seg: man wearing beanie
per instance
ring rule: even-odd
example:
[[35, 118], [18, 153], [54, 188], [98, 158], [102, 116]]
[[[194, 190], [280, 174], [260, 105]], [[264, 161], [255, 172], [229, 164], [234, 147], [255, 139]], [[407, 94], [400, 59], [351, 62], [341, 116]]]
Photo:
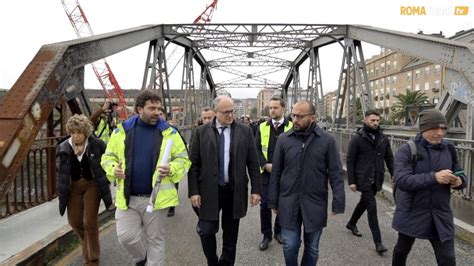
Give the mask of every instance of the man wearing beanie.
[[374, 110], [370, 110], [365, 113], [363, 128], [358, 130], [351, 140], [348, 149], [346, 165], [347, 169], [348, 181], [350, 188], [353, 192], [360, 191], [362, 196], [346, 226], [355, 236], [362, 237], [356, 225], [359, 219], [367, 209], [368, 220], [376, 250], [380, 255], [388, 250], [382, 243], [381, 234], [378, 222], [375, 194], [381, 190], [384, 178], [385, 167], [384, 166], [384, 160], [386, 164], [391, 176], [393, 176], [393, 169], [394, 159], [389, 140], [381, 131], [379, 126], [380, 118], [380, 114]]
[[412, 157], [411, 150], [408, 144], [401, 146], [395, 156], [395, 172], [394, 176], [397, 188], [396, 207], [392, 226], [398, 233], [398, 240], [393, 252], [392, 265], [405, 265], [407, 257], [416, 238], [429, 240], [434, 250], [438, 265], [455, 265], [454, 238], [454, 229], [453, 216], [450, 204], [451, 189], [461, 189], [465, 187], [467, 180], [458, 163], [454, 146], [443, 139], [447, 130], [447, 122], [443, 114], [439, 110], [432, 109], [424, 111], [419, 114], [419, 127], [420, 133], [413, 139], [416, 146], [416, 156]]

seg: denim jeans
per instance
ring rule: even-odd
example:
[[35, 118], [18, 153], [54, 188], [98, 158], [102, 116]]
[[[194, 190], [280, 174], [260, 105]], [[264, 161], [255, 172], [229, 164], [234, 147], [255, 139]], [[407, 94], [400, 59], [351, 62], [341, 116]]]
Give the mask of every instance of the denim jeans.
[[[287, 228], [281, 228], [281, 235], [284, 243], [283, 246], [283, 251], [285, 259], [285, 264], [288, 266], [294, 266], [298, 265], [298, 258], [299, 248], [301, 244], [301, 226], [295, 230]], [[322, 231], [322, 230], [305, 233], [303, 233], [304, 243], [304, 251], [301, 263], [302, 266], [313, 266], [317, 264], [318, 257], [319, 251], [319, 244], [320, 238]]]

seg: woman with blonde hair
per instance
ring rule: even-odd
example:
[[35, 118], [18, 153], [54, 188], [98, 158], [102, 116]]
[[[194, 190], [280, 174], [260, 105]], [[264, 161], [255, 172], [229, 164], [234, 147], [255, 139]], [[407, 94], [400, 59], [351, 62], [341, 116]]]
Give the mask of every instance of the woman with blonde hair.
[[84, 115], [75, 114], [66, 122], [66, 129], [70, 137], [60, 144], [59, 149], [59, 156], [60, 160], [59, 169], [59, 174], [57, 182], [57, 190], [59, 201], [59, 209], [61, 216], [67, 211], [68, 222], [80, 239], [84, 261], [84, 265], [98, 265], [100, 255], [98, 221], [98, 211], [101, 198], [108, 209], [112, 204], [112, 199], [108, 180], [100, 164], [102, 155], [105, 151], [106, 147], [105, 143], [92, 135], [93, 131], [93, 126], [89, 119]]

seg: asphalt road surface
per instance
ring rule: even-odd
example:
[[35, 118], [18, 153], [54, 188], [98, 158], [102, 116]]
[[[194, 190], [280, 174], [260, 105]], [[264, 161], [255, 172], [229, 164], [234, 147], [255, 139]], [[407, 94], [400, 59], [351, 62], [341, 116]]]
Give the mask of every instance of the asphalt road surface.
[[[363, 234], [362, 238], [354, 236], [344, 227], [348, 220], [354, 208], [360, 197], [360, 193], [352, 193], [346, 185], [346, 213], [328, 218], [328, 225], [323, 231], [320, 243], [319, 265], [391, 265], [392, 251], [397, 239], [397, 234], [391, 227], [393, 208], [390, 202], [378, 197], [378, 215], [383, 241], [389, 250], [382, 257], [376, 253], [365, 213], [358, 223], [359, 231]], [[176, 215], [166, 219], [166, 261], [167, 265], [207, 265], [196, 230], [197, 218], [191, 208], [190, 202], [187, 198], [187, 181], [183, 180], [179, 187], [180, 201], [181, 205], [176, 208]], [[247, 216], [241, 219], [240, 226], [236, 260], [236, 265], [284, 265], [282, 246], [273, 239], [266, 251], [259, 251], [258, 246], [262, 238], [260, 231], [259, 206], [249, 208]], [[101, 232], [101, 265], [133, 265], [126, 251], [120, 245], [116, 236], [115, 225], [112, 221], [109, 226]], [[416, 240], [408, 259], [407, 265], [437, 265], [429, 240]], [[457, 265], [474, 265], [474, 247], [460, 240], [456, 240], [456, 253]], [[82, 260], [80, 247], [59, 261], [59, 265], [82, 265]], [[221, 230], [218, 234], [218, 256], [221, 249]], [[303, 246], [300, 251], [301, 258]]]

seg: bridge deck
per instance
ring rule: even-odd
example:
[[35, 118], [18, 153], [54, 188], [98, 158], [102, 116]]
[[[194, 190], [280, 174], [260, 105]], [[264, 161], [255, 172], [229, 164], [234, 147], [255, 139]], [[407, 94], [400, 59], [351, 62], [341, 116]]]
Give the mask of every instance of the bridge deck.
[[[346, 213], [328, 219], [328, 227], [324, 229], [320, 245], [320, 265], [390, 265], [392, 251], [397, 239], [397, 234], [391, 227], [393, 208], [389, 201], [379, 198], [378, 203], [378, 211], [383, 240], [389, 250], [384, 256], [379, 256], [375, 251], [367, 221], [366, 214], [360, 219], [358, 226], [364, 237], [359, 238], [352, 235], [349, 231], [344, 228], [361, 194], [349, 192], [346, 188]], [[186, 197], [187, 185], [184, 181], [180, 187], [181, 206], [176, 209], [176, 215], [171, 218], [167, 218], [166, 229], [168, 233], [166, 237], [166, 261], [168, 265], [205, 265], [206, 263], [198, 236], [195, 230], [197, 218], [191, 210], [189, 202]], [[262, 238], [260, 231], [259, 207], [249, 208], [247, 216], [241, 220], [237, 252], [236, 265], [284, 265], [282, 246], [275, 241], [271, 242], [269, 249], [263, 252], [258, 250], [258, 245]], [[130, 259], [118, 242], [115, 230], [115, 224], [112, 224], [101, 233], [101, 265], [131, 265]], [[408, 261], [408, 265], [435, 265], [436, 263], [429, 241], [416, 241]], [[456, 240], [456, 253], [458, 265], [474, 265], [474, 247], [460, 240]], [[82, 265], [82, 260], [80, 248], [61, 260], [60, 265]], [[221, 241], [217, 242], [219, 251]]]
[[[353, 209], [359, 198], [359, 194], [350, 192], [346, 189], [347, 194], [346, 203], [346, 213], [329, 219], [329, 226], [324, 230], [321, 242], [321, 250], [320, 261], [321, 265], [337, 265], [341, 264], [386, 265], [390, 264], [391, 252], [396, 241], [396, 232], [389, 226], [392, 220], [393, 208], [390, 201], [379, 198], [378, 203], [379, 219], [384, 242], [390, 250], [384, 257], [380, 257], [375, 253], [365, 214], [359, 222], [359, 230], [365, 235], [361, 238], [353, 237], [344, 227]], [[70, 230], [65, 217], [60, 217], [57, 210], [57, 199], [27, 211], [0, 221], [0, 241], [2, 248], [0, 254], [0, 265], [7, 264], [22, 256], [28, 256], [35, 252], [35, 248], [39, 248]], [[169, 265], [205, 264], [205, 259], [202, 253], [198, 236], [194, 230], [197, 218], [192, 211], [186, 195], [187, 191], [187, 184], [184, 180], [180, 186], [181, 205], [177, 209], [176, 217], [167, 218], [167, 237], [166, 258]], [[281, 246], [273, 241], [267, 251], [263, 252], [258, 251], [257, 247], [261, 240], [259, 214], [258, 207], [250, 208], [247, 216], [241, 221], [238, 246], [237, 265], [284, 265]], [[120, 246], [115, 235], [115, 225], [113, 221], [101, 234], [102, 265], [130, 265], [129, 260]], [[474, 235], [472, 220], [472, 202], [467, 201], [453, 197], [452, 205], [455, 215], [459, 220], [454, 222], [459, 226], [459, 221], [470, 234]], [[431, 265], [435, 263], [432, 251], [427, 241], [417, 241], [410, 259], [410, 264], [419, 265]], [[456, 240], [456, 251], [459, 265], [474, 265], [474, 246]], [[61, 260], [62, 265], [78, 265], [82, 263], [80, 248]]]

